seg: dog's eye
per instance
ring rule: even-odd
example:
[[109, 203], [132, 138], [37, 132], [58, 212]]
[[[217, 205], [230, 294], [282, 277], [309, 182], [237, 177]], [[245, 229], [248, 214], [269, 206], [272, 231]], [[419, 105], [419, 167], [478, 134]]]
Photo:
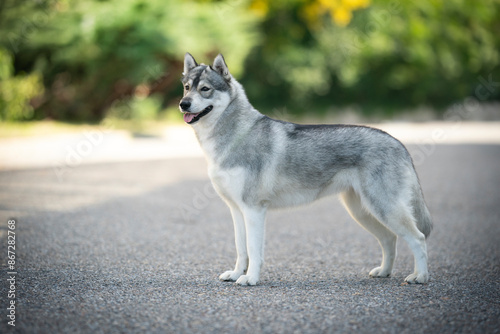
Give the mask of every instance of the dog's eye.
[[184, 86], [185, 90], [189, 90], [189, 85], [186, 85]]
[[202, 89], [200, 90], [205, 92], [210, 90], [210, 88], [205, 86], [201, 88]]

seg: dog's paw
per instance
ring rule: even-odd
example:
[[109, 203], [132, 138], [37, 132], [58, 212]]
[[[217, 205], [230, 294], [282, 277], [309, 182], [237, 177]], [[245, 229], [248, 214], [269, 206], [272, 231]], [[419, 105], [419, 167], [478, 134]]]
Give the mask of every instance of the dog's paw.
[[423, 284], [428, 283], [429, 277], [428, 273], [420, 274], [414, 273], [405, 278], [405, 282], [409, 283], [410, 284]]
[[391, 275], [390, 271], [384, 270], [382, 270], [382, 267], [376, 267], [369, 272], [369, 276], [373, 278], [383, 278], [388, 277]]
[[236, 281], [242, 274], [242, 273], [234, 271], [227, 271], [225, 272], [219, 276], [219, 280], [224, 281]]
[[253, 286], [257, 284], [258, 282], [258, 277], [256, 277], [249, 275], [241, 275], [235, 283], [243, 286]]

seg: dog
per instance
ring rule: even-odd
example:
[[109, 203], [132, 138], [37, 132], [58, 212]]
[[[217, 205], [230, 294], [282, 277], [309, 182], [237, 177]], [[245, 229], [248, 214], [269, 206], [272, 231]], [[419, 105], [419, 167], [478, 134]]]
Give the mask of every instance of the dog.
[[407, 242], [414, 256], [414, 272], [405, 278], [406, 283], [427, 283], [429, 279], [427, 259], [426, 239], [432, 230], [432, 222], [410, 154], [402, 143], [382, 130], [364, 126], [346, 125], [300, 125], [270, 118], [262, 114], [252, 107], [242, 87], [229, 72], [228, 67], [222, 54], [218, 55], [211, 66], [197, 63], [191, 54], [185, 53], [182, 82], [184, 93], [179, 105], [184, 121], [192, 126], [208, 162], [208, 174], [216, 191], [229, 207], [233, 219], [237, 257], [234, 269], [221, 274], [219, 280], [234, 281], [240, 285], [256, 285], [259, 281], [264, 255], [265, 216], [268, 209], [281, 208], [306, 204], [323, 197], [338, 194], [352, 218], [375, 237], [380, 244], [383, 254], [381, 265], [368, 272], [370, 277], [390, 277], [396, 254], [396, 241], [399, 236]]

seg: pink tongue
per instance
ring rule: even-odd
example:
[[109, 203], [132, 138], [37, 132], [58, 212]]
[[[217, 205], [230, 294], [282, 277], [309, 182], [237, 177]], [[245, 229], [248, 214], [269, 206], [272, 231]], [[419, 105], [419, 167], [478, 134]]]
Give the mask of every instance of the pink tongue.
[[184, 113], [183, 117], [185, 122], [188, 123], [192, 121], [198, 114], [188, 113]]

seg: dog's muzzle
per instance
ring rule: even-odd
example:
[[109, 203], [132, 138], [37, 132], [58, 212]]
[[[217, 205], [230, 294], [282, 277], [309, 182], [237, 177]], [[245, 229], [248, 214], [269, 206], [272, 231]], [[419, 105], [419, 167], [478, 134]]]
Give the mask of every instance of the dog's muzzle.
[[184, 121], [188, 124], [193, 124], [206, 115], [211, 111], [212, 111], [213, 107], [211, 104], [210, 106], [206, 107], [202, 112], [198, 113], [186, 112], [182, 112], [184, 113], [183, 117]]
[[213, 108], [211, 104], [200, 112], [196, 113], [190, 111], [191, 106], [191, 102], [189, 98], [184, 98], [186, 99], [182, 99], [179, 105], [185, 122], [189, 124], [192, 124], [196, 122], [204, 116], [208, 114]]
[[180, 107], [183, 112], [187, 112], [189, 109], [191, 105], [191, 102], [186, 100], [182, 100], [180, 103]]

